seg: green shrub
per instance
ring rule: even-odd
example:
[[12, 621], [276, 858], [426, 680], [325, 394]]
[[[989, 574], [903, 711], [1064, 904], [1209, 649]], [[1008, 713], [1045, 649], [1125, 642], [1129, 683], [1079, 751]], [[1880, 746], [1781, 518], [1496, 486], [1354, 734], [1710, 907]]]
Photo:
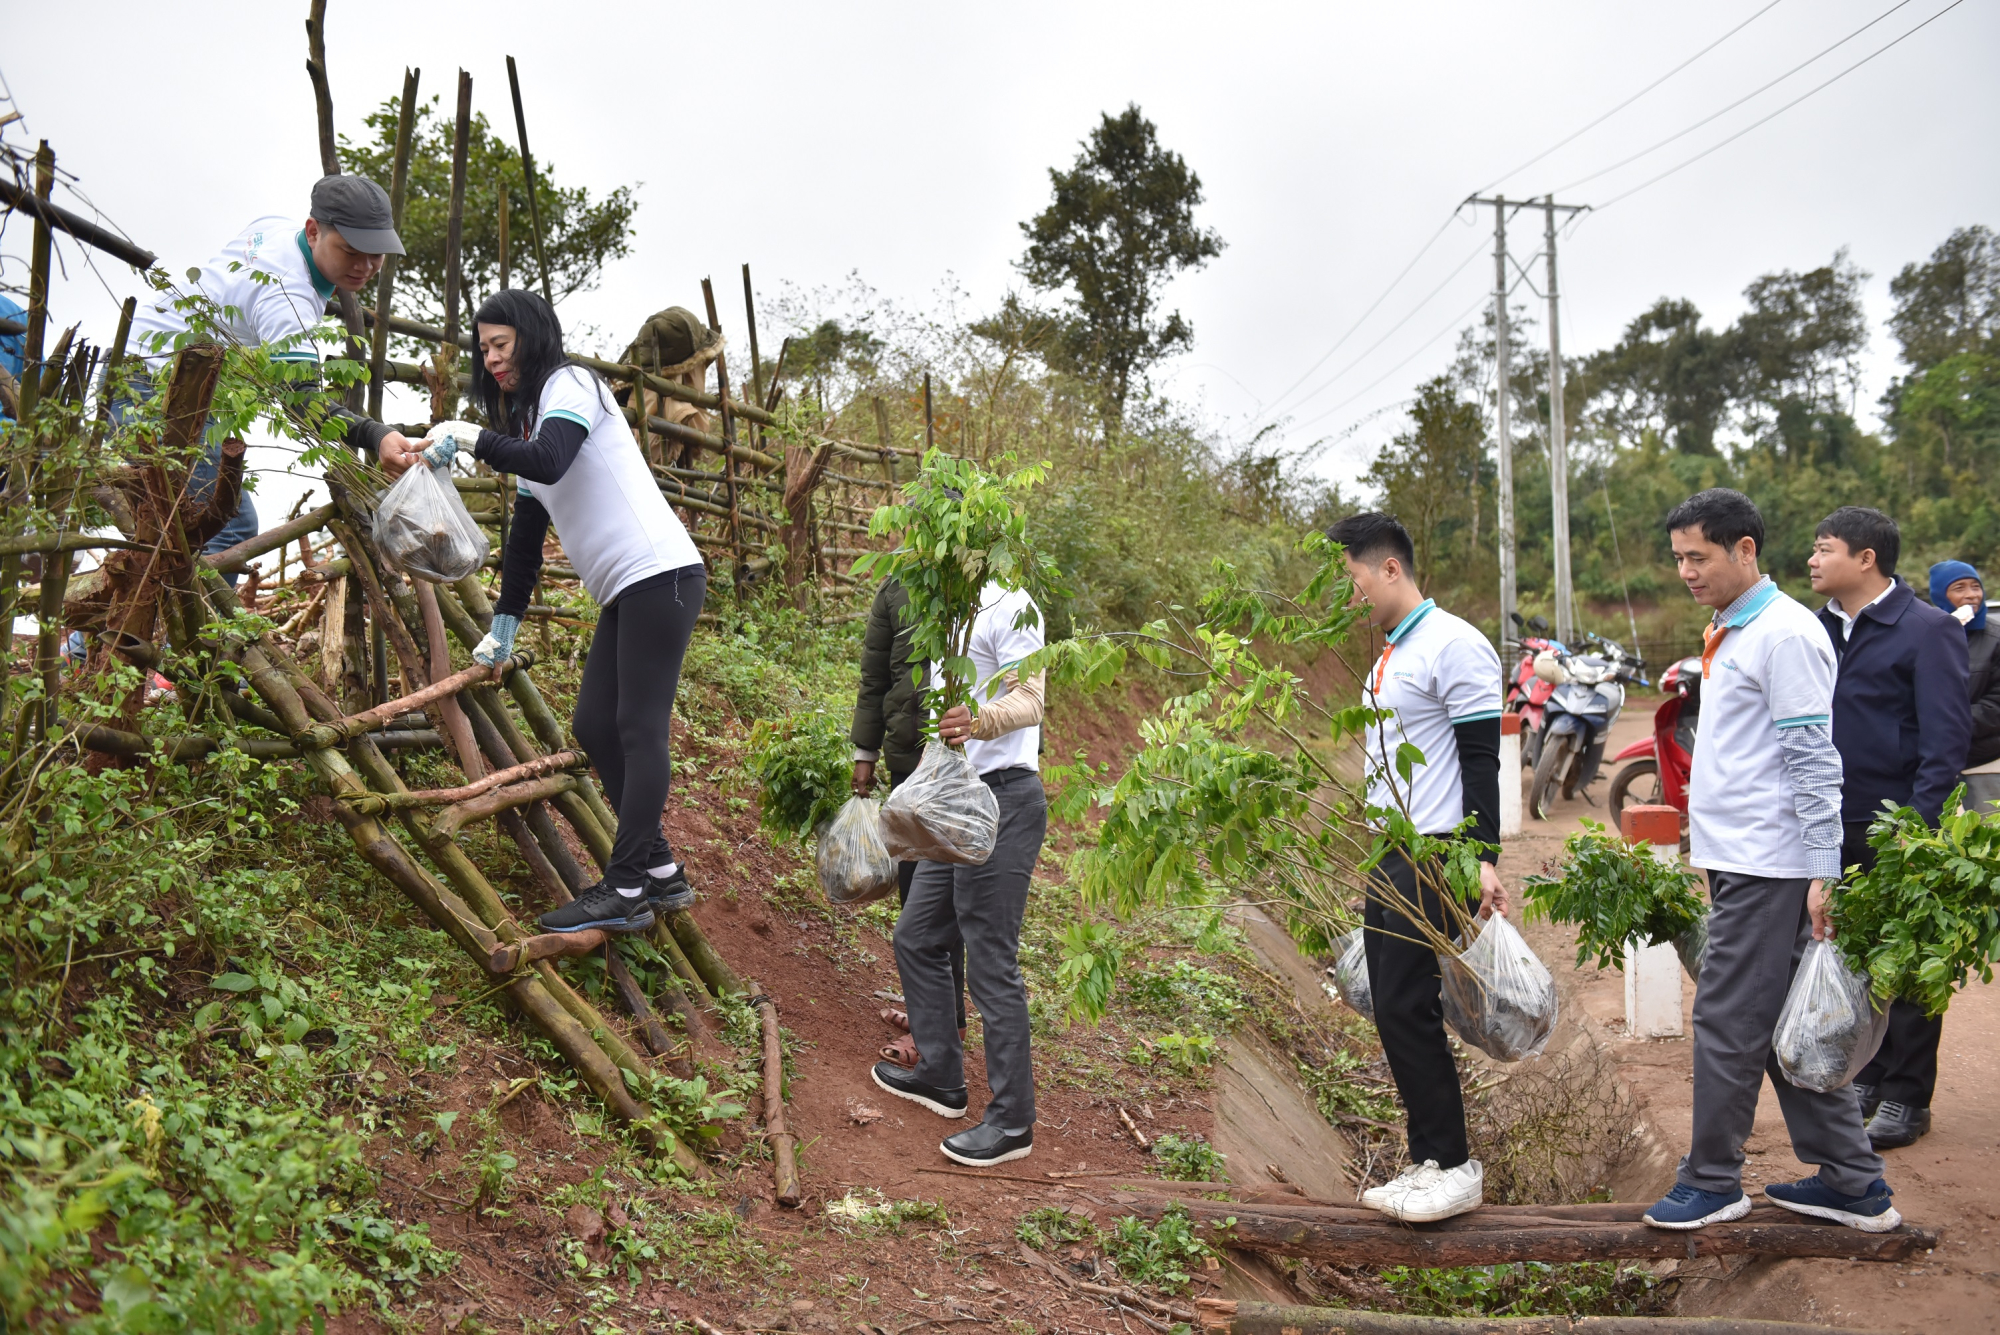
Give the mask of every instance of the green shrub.
[[1128, 1215], [1119, 1219], [1114, 1230], [1101, 1236], [1105, 1252], [1123, 1279], [1136, 1285], [1153, 1285], [1171, 1294], [1187, 1288], [1192, 1270], [1200, 1268], [1205, 1259], [1217, 1253], [1195, 1235], [1195, 1227], [1185, 1208], [1177, 1204], [1169, 1209], [1155, 1226]]
[[1152, 1152], [1160, 1175], [1170, 1180], [1189, 1181], [1226, 1181], [1225, 1156], [1216, 1150], [1201, 1135], [1191, 1134], [1185, 1137], [1170, 1133], [1159, 1137], [1154, 1141]]
[[1700, 874], [1679, 863], [1668, 864], [1655, 859], [1648, 848], [1631, 844], [1599, 823], [1584, 820], [1586, 828], [1565, 840], [1563, 873], [1558, 879], [1534, 874], [1524, 879], [1524, 894], [1531, 915], [1575, 926], [1578, 936], [1577, 965], [1595, 953], [1599, 967], [1622, 966], [1628, 939], [1666, 944], [1687, 933], [1708, 910], [1696, 889]]
[[1075, 1214], [1061, 1207], [1041, 1207], [1022, 1216], [1017, 1225], [1016, 1233], [1017, 1239], [1038, 1250], [1047, 1250], [1053, 1247], [1074, 1242], [1096, 1242], [1098, 1230], [1087, 1216]]
[[829, 709], [812, 709], [774, 719], [759, 719], [752, 729], [747, 767], [759, 784], [762, 825], [773, 832], [802, 840], [835, 815], [849, 795], [853, 764], [847, 717]]
[[1654, 1290], [1660, 1281], [1644, 1270], [1608, 1262], [1547, 1263], [1527, 1262], [1492, 1266], [1433, 1269], [1394, 1267], [1381, 1271], [1382, 1280], [1413, 1314], [1443, 1316], [1534, 1316], [1560, 1313], [1573, 1317], [1635, 1315], [1657, 1308]]

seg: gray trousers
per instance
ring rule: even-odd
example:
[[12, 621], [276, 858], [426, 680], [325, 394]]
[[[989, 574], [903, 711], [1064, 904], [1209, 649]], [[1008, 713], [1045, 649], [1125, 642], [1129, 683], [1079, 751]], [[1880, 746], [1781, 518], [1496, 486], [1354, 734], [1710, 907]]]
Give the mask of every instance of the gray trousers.
[[922, 861], [918, 867], [894, 934], [895, 951], [911, 1029], [920, 1057], [914, 1079], [944, 1090], [966, 1085], [953, 966], [954, 953], [963, 944], [966, 986], [982, 1018], [987, 1077], [991, 1096], [982, 1119], [1006, 1130], [1026, 1129], [1036, 1121], [1027, 994], [1018, 963], [1019, 939], [1032, 876], [1047, 826], [1047, 799], [1037, 771], [1012, 768], [983, 776], [997, 799], [1000, 820], [994, 853], [984, 865], [971, 866]]
[[1823, 1095], [1795, 1086], [1783, 1075], [1772, 1048], [1776, 1024], [1812, 929], [1805, 903], [1809, 881], [1803, 878], [1778, 879], [1709, 871], [1711, 909], [1708, 952], [1703, 962], [1693, 1013], [1693, 1134], [1690, 1152], [1680, 1161], [1678, 1181], [1702, 1190], [1732, 1195], [1740, 1189], [1744, 1151], [1767, 1070], [1775, 1089], [1797, 1159], [1819, 1167], [1821, 1179], [1835, 1192], [1860, 1197], [1883, 1172], [1883, 1159], [1874, 1152], [1863, 1129], [1858, 1096], [1852, 1084]]

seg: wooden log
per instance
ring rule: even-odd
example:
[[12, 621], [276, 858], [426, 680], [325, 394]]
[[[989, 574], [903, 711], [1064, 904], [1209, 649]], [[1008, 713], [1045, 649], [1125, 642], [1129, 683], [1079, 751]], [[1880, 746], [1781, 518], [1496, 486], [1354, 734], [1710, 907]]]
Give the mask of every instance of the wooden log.
[[783, 1095], [783, 1059], [776, 1005], [754, 982], [749, 986], [760, 1014], [763, 1052], [763, 1110], [767, 1136], [773, 1149], [775, 1194], [780, 1205], [795, 1207], [800, 1203], [801, 1191], [795, 1156], [795, 1140], [787, 1128]]
[[1467, 1222], [1452, 1230], [1434, 1225], [1403, 1225], [1379, 1216], [1372, 1222], [1355, 1220], [1345, 1211], [1306, 1216], [1301, 1209], [1153, 1198], [1111, 1207], [1109, 1213], [1156, 1219], [1177, 1204], [1195, 1221], [1198, 1233], [1217, 1245], [1303, 1257], [1330, 1264], [1419, 1266], [1433, 1268], [1535, 1261], [1550, 1262], [1620, 1259], [1657, 1259], [1739, 1254], [1826, 1257], [1890, 1261], [1903, 1260], [1936, 1245], [1936, 1232], [1904, 1226], [1886, 1234], [1870, 1234], [1833, 1224], [1819, 1224], [1782, 1210], [1757, 1211], [1747, 1220], [1686, 1233], [1656, 1229], [1639, 1222], [1564, 1220], [1543, 1227], [1510, 1223], [1498, 1216], [1494, 1226], [1481, 1228]]
[[[132, 758], [152, 758], [174, 764], [186, 764], [227, 748], [255, 758], [265, 760], [296, 759], [305, 753], [290, 741], [274, 738], [239, 738], [226, 746], [222, 740], [198, 733], [175, 738], [158, 739], [102, 725], [88, 724], [76, 730], [78, 744], [86, 750]], [[392, 749], [416, 749], [443, 746], [443, 738], [435, 730], [391, 730], [367, 735], [366, 741]]]
[[336, 746], [351, 738], [376, 729], [397, 716], [456, 694], [470, 686], [492, 680], [497, 674], [531, 666], [533, 662], [533, 650], [523, 649], [494, 669], [478, 663], [437, 682], [357, 714], [326, 723], [314, 724], [298, 739], [303, 746]]
[[607, 975], [626, 1010], [632, 1017], [651, 1055], [679, 1066], [678, 1074], [685, 1078], [692, 1072], [691, 1064], [677, 1055], [683, 1044], [677, 1043], [659, 1019], [613, 943], [607, 942], [604, 952]]
[[609, 934], [597, 928], [568, 933], [545, 933], [499, 944], [489, 954], [485, 963], [489, 971], [497, 975], [512, 973], [515, 969], [540, 960], [568, 956], [581, 956], [593, 953], [605, 945]]
[[1515, 1318], [1414, 1316], [1359, 1310], [1293, 1306], [1204, 1297], [1194, 1302], [1200, 1330], [1208, 1335], [1587, 1335], [1808, 1335], [1868, 1335], [1859, 1329], [1721, 1317], [1644, 1317], [1574, 1318], [1559, 1315]]
[[330, 503], [258, 534], [254, 537], [218, 553], [200, 558], [203, 565], [222, 573], [231, 573], [245, 569], [254, 558], [279, 549], [294, 540], [319, 531], [337, 514], [337, 507]]
[[455, 364], [460, 351], [459, 324], [461, 289], [461, 245], [471, 122], [472, 76], [466, 70], [459, 69], [444, 261], [445, 338], [439, 342], [434, 364], [437, 377], [432, 406], [433, 422], [454, 419], [459, 415]]
[[681, 910], [666, 914], [669, 931], [709, 992], [719, 998], [725, 995], [745, 995], [747, 990], [742, 981], [714, 949], [688, 912]]
[[[428, 659], [429, 680], [434, 683], [450, 676], [452, 656], [433, 586], [428, 582], [416, 581], [414, 588]], [[467, 779], [477, 782], [486, 772], [461, 704], [455, 696], [445, 696], [436, 702], [446, 733], [451, 737], [461, 769]]]
[[465, 802], [501, 787], [545, 776], [588, 763], [580, 751], [564, 751], [495, 771], [474, 782], [454, 788], [415, 790], [391, 796], [377, 794], [361, 800], [358, 809], [369, 811], [396, 809], [406, 806], [445, 806]]
[[509, 54], [507, 61], [512, 106], [516, 122], [526, 195], [529, 205], [532, 239], [538, 278], [545, 300], [553, 306], [552, 288], [544, 252], [543, 231], [540, 217], [534, 163], [529, 146], [517, 67], [514, 58]]
[[0, 204], [27, 214], [44, 226], [67, 233], [76, 240], [143, 270], [152, 268], [157, 261], [157, 255], [66, 209], [38, 196], [33, 190], [21, 188], [11, 177], [0, 177]]
[[573, 775], [556, 775], [523, 783], [506, 786], [466, 801], [449, 806], [434, 819], [433, 828], [441, 835], [451, 836], [468, 823], [536, 802], [549, 799], [574, 789], [579, 781]]

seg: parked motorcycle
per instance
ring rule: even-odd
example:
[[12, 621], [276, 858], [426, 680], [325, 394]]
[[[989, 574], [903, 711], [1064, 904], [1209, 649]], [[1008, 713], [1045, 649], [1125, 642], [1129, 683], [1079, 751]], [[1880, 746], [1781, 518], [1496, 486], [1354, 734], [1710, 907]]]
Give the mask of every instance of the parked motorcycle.
[[1535, 675], [1555, 686], [1546, 705], [1539, 752], [1526, 802], [1536, 819], [1545, 819], [1557, 793], [1570, 799], [1599, 778], [1607, 735], [1623, 707], [1627, 682], [1643, 680], [1643, 663], [1612, 640], [1586, 633], [1585, 639], [1594, 647], [1587, 653], [1570, 653], [1555, 645], [1536, 653]]
[[1522, 763], [1531, 770], [1539, 759], [1546, 704], [1556, 688], [1554, 683], [1537, 676], [1534, 669], [1536, 655], [1546, 649], [1563, 650], [1561, 643], [1550, 637], [1550, 628], [1546, 619], [1539, 615], [1524, 620], [1519, 612], [1513, 612], [1512, 619], [1518, 631], [1534, 632], [1519, 637], [1521, 653], [1513, 678], [1508, 684], [1504, 706], [1507, 711], [1519, 714], [1522, 719]]
[[1661, 687], [1667, 697], [1655, 711], [1653, 735], [1628, 746], [1612, 758], [1614, 763], [1626, 762], [1613, 778], [1609, 792], [1609, 805], [1614, 815], [1629, 805], [1669, 805], [1682, 812], [1684, 829], [1688, 807], [1687, 790], [1700, 708], [1701, 658], [1689, 657], [1676, 662], [1662, 674]]

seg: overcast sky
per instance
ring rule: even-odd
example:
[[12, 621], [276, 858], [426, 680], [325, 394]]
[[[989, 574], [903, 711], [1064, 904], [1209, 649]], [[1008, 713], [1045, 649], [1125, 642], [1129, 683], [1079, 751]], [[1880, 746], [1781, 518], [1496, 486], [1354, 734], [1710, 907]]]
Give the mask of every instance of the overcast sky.
[[[1362, 423], [1326, 460], [1330, 475], [1352, 478], [1396, 425], [1395, 404], [1448, 360], [1453, 334], [1492, 285], [1491, 210], [1463, 213], [1339, 351], [1281, 401], [1475, 189], [1601, 205], [1752, 123], [1950, 6], [1952, 0], [1908, 0], [1861, 35], [1733, 111], [1621, 170], [1563, 189], [1740, 99], [1890, 9], [1892, 0], [1768, 0], [1360, 5], [1016, 4], [977, 6], [746, 4], [661, 10], [580, 1], [433, 7], [331, 0], [329, 62], [340, 129], [398, 90], [405, 64], [422, 67], [424, 94], [448, 92], [461, 65], [474, 75], [474, 106], [511, 133], [504, 56], [519, 59], [532, 145], [568, 185], [637, 187], [635, 252], [563, 311], [620, 344], [646, 313], [672, 302], [698, 307], [700, 277], [716, 278], [726, 330], [741, 337], [740, 264], [749, 261], [761, 287], [834, 285], [852, 271], [898, 302], [920, 304], [952, 278], [983, 308], [1015, 282], [1021, 222], [1047, 203], [1047, 168], [1069, 163], [1099, 115], [1135, 101], [1200, 175], [1225, 254], [1170, 288], [1198, 341], [1160, 380], [1238, 438], [1290, 406], [1294, 445]], [[1601, 347], [1657, 296], [1688, 296], [1719, 326], [1739, 313], [1743, 286], [1764, 271], [1822, 265], [1843, 245], [1866, 271], [1875, 329], [1862, 417], [1896, 365], [1885, 330], [1888, 278], [1962, 224], [1999, 225], [2000, 23], [1994, 0], [1964, 0], [1916, 35], [1697, 164], [1581, 220], [1560, 241], [1566, 354]], [[0, 67], [23, 119], [3, 132], [17, 146], [45, 136], [96, 206], [179, 273], [261, 213], [302, 213], [318, 166], [303, 25], [306, 3], [160, 6], [103, 0], [87, 5], [26, 5], [8, 14]], [[110, 289], [72, 268], [53, 315], [108, 340], [119, 299], [140, 286], [122, 265], [99, 261]], [[1619, 113], [1525, 171], [1495, 180], [1601, 115], [1748, 19], [1747, 26]], [[1512, 253], [1525, 265], [1540, 251], [1538, 214], [1518, 217]], [[7, 229], [5, 281], [19, 283], [28, 230]]]

